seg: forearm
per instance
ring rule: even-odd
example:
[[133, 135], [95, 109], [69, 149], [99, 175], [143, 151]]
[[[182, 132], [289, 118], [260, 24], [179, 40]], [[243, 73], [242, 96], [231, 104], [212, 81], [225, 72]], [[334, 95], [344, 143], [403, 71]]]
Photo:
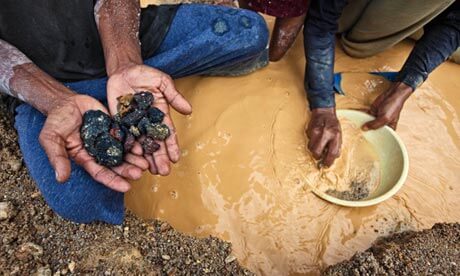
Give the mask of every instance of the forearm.
[[61, 100], [74, 94], [72, 91], [54, 79], [32, 63], [32, 61], [16, 48], [3, 40], [0, 40], [0, 92], [10, 95], [28, 103], [33, 106], [41, 112], [46, 115], [50, 109]]
[[451, 56], [460, 45], [460, 11], [457, 10], [450, 13], [438, 24], [429, 28], [420, 41], [418, 41], [406, 62], [398, 75], [398, 81], [402, 82], [409, 86], [414, 90], [424, 82], [432, 71]]
[[320, 108], [327, 108], [335, 106], [334, 92], [333, 90], [335, 47], [335, 37], [338, 27], [338, 20], [347, 1], [343, 0], [332, 0], [326, 1], [314, 0], [311, 4], [308, 15], [306, 19], [304, 31], [304, 44], [307, 63], [306, 65], [305, 86], [309, 103], [311, 109]]
[[110, 76], [119, 69], [129, 64], [142, 64], [141, 50], [139, 38], [140, 10], [140, 4], [139, 0], [98, 0], [95, 6], [94, 13], [104, 51], [107, 74]]

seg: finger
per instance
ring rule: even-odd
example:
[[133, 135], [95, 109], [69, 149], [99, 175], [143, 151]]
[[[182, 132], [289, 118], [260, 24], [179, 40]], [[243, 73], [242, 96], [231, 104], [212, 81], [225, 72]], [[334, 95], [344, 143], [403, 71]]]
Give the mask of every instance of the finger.
[[55, 172], [56, 180], [61, 183], [67, 181], [70, 176], [71, 170], [71, 166], [69, 158], [65, 146], [65, 142], [59, 135], [54, 132], [48, 131], [46, 125], [39, 136], [39, 141], [41, 145], [44, 149], [48, 157], [49, 161]]
[[327, 148], [327, 152], [322, 162], [326, 167], [331, 167], [334, 162], [340, 155], [341, 142], [341, 138], [340, 136], [336, 136], [328, 143]]
[[162, 82], [164, 85], [164, 90], [162, 91], [166, 99], [171, 106], [177, 111], [185, 115], [191, 114], [192, 110], [192, 107], [190, 103], [177, 91], [173, 82], [169, 77], [164, 76], [163, 78], [162, 76]]
[[96, 163], [93, 159], [87, 159], [82, 165], [86, 171], [90, 174], [92, 178], [106, 186], [111, 189], [120, 192], [127, 192], [131, 186], [128, 181], [127, 181], [119, 175], [113, 171]]
[[395, 120], [388, 124], [389, 128], [390, 127], [394, 130], [396, 130], [398, 122], [398, 120]]
[[[169, 112], [169, 106], [164, 99], [160, 99], [154, 103], [154, 106], [161, 110], [165, 115], [163, 122], [167, 125], [171, 132], [170, 136], [165, 140], [164, 146], [165, 147], [161, 146], [159, 152], [162, 150], [166, 150], [168, 159], [173, 162], [177, 162], [180, 157], [180, 151], [179, 147], [176, 133], [174, 125], [170, 117]], [[159, 174], [162, 175], [163, 168], [159, 167], [161, 166], [154, 157]], [[168, 163], [169, 166], [169, 160]], [[163, 162], [160, 163], [163, 164]]]
[[322, 130], [319, 128], [309, 128], [307, 131], [307, 135], [309, 139], [308, 148], [311, 152], [312, 147], [317, 144], [322, 135]]
[[388, 123], [388, 120], [384, 117], [380, 116], [373, 120], [366, 123], [362, 126], [362, 129], [365, 131], [370, 130], [374, 130], [382, 127]]
[[170, 162], [168, 154], [166, 150], [166, 147], [164, 142], [156, 141], [160, 144], [160, 148], [157, 151], [153, 153], [153, 156], [154, 162], [158, 171], [158, 174], [165, 176], [169, 175], [170, 171]]
[[323, 132], [320, 137], [320, 139], [317, 139], [314, 144], [313, 143], [310, 150], [312, 153], [313, 157], [317, 160], [321, 159], [322, 156], [325, 150], [328, 143], [329, 143], [330, 139], [329, 135]]
[[148, 169], [149, 165], [146, 159], [141, 155], [136, 155], [131, 153], [127, 153], [124, 158], [124, 160], [128, 163], [133, 165], [137, 167], [143, 171]]
[[165, 124], [169, 127], [170, 131], [170, 135], [165, 141], [166, 148], [170, 161], [174, 163], [178, 162], [180, 158], [180, 151], [178, 143], [178, 140], [174, 124], [170, 118], [169, 116], [165, 116], [164, 121]]
[[122, 165], [115, 167], [111, 168], [111, 170], [112, 170], [120, 176], [126, 179], [135, 180], [139, 180], [142, 175], [142, 170], [136, 166], [131, 164], [125, 163], [122, 164]]
[[155, 164], [153, 157], [153, 155], [145, 155], [145, 157], [147, 161], [149, 164], [149, 170], [151, 174], [156, 175], [158, 174], [158, 170]]
[[131, 150], [131, 153], [135, 155], [142, 156], [143, 154], [143, 150], [141, 144], [137, 141], [135, 141], [133, 146]]

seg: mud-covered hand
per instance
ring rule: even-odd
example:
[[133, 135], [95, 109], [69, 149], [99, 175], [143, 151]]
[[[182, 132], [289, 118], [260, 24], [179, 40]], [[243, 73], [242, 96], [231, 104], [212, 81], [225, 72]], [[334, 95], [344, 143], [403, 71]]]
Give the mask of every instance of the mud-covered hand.
[[[51, 164], [55, 171], [57, 181], [64, 182], [70, 177], [71, 169], [70, 159], [73, 159], [77, 164], [81, 166], [97, 181], [116, 191], [125, 192], [129, 190], [130, 186], [127, 179], [135, 180], [141, 178], [142, 170], [138, 167], [126, 162], [119, 166], [111, 169], [100, 165], [90, 156], [84, 148], [80, 135], [80, 129], [82, 122], [83, 114], [89, 110], [100, 110], [107, 112], [106, 108], [99, 102], [91, 97], [83, 95], [76, 95], [60, 100], [49, 112], [43, 128], [39, 136], [39, 140], [47, 155]], [[129, 160], [129, 156], [124, 159], [136, 164], [137, 160]]]
[[[187, 101], [176, 89], [173, 81], [170, 76], [160, 71], [149, 66], [133, 64], [122, 68], [114, 72], [109, 78], [107, 86], [107, 96], [110, 110], [112, 114], [116, 114], [117, 98], [123, 95], [143, 91], [150, 91], [154, 96], [154, 101], [153, 105], [165, 113], [164, 122], [170, 129], [171, 135], [164, 141], [159, 142], [161, 148], [152, 155], [143, 155], [149, 164], [150, 171], [154, 174], [167, 175], [170, 173], [170, 164], [178, 161], [180, 157], [180, 151], [174, 125], [170, 115], [170, 105], [179, 112], [185, 115], [192, 113], [192, 107]], [[132, 152], [137, 155], [142, 155], [142, 149], [137, 142]]]
[[405, 102], [413, 92], [413, 88], [403, 83], [399, 82], [393, 84], [390, 88], [377, 97], [375, 101], [372, 104], [368, 112], [370, 114], [377, 118], [363, 125], [362, 130], [370, 130], [377, 129], [386, 125], [390, 126], [391, 128], [396, 129], [397, 125], [403, 106]]
[[312, 110], [311, 114], [311, 118], [306, 131], [309, 139], [308, 148], [315, 159], [320, 160], [320, 164], [328, 167], [332, 165], [335, 159], [339, 157], [341, 148], [342, 140], [341, 127], [336, 115], [335, 108], [317, 108]]

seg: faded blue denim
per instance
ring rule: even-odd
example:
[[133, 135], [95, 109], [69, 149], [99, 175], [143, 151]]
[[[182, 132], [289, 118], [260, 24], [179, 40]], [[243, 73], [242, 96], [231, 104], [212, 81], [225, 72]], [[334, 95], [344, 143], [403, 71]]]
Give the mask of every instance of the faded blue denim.
[[[173, 22], [162, 44], [153, 57], [144, 62], [169, 74], [174, 78], [192, 75], [237, 75], [249, 73], [268, 64], [267, 44], [268, 40], [268, 30], [265, 22], [262, 17], [253, 12], [220, 6], [213, 6], [193, 4], [180, 6]], [[124, 203], [123, 194], [111, 190], [96, 182], [80, 167], [72, 163], [72, 172], [69, 181], [60, 185], [55, 179], [55, 174], [44, 151], [37, 140], [46, 118], [31, 106], [24, 103], [18, 107], [15, 126], [19, 135], [19, 143], [24, 157], [25, 163], [46, 201], [55, 212], [64, 218], [81, 223], [87, 223], [95, 221], [101, 221], [113, 224], [122, 224], [124, 216]], [[79, 93], [90, 95], [104, 102], [106, 101], [106, 79], [96, 79], [66, 84], [70, 88]]]

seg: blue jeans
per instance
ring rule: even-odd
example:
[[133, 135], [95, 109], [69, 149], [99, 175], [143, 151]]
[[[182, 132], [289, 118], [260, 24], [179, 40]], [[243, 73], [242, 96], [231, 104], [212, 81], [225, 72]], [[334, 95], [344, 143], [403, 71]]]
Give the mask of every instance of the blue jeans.
[[[267, 53], [268, 31], [266, 24], [262, 17], [253, 12], [225, 7], [193, 4], [180, 6], [167, 34], [162, 44], [153, 57], [146, 60], [145, 64], [159, 69], [175, 78], [193, 75], [236, 75], [245, 74], [264, 66], [268, 63]], [[55, 175], [46, 155], [39, 143], [38, 138], [45, 121], [46, 117], [29, 105], [23, 104], [18, 107], [15, 126], [18, 132], [20, 147], [27, 167], [30, 173], [50, 207], [58, 214], [64, 218], [81, 223], [87, 223], [95, 221], [102, 221], [114, 224], [122, 224], [124, 215], [124, 195], [109, 189], [91, 178], [84, 169], [73, 163], [70, 179], [65, 184], [59, 184], [55, 179]], [[65, 84], [78, 93], [87, 94], [106, 103], [106, 78], [69, 83]]]

